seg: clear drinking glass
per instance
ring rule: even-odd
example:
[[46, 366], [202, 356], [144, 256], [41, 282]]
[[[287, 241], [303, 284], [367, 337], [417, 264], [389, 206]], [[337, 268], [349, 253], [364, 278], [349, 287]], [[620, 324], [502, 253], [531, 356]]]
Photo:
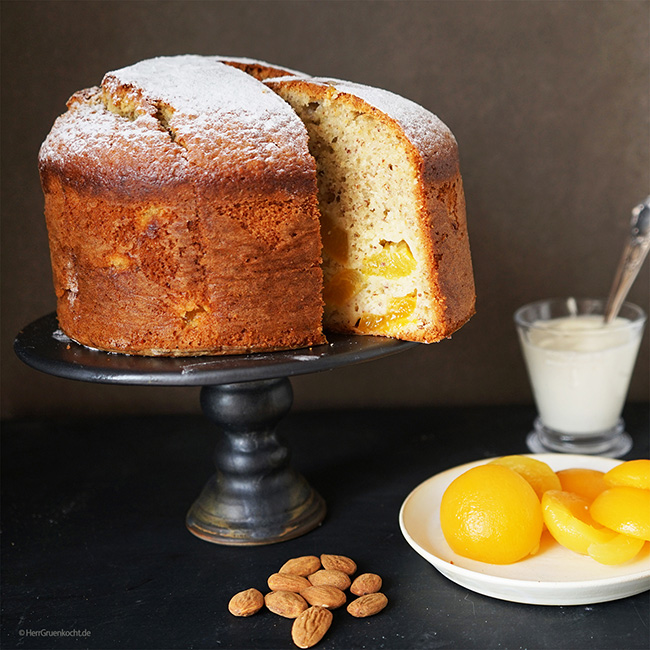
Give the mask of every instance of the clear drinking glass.
[[624, 303], [617, 318], [608, 324], [604, 323], [605, 300], [565, 298], [544, 300], [526, 305], [516, 311], [514, 317], [538, 412], [534, 427], [527, 437], [528, 448], [534, 452], [563, 452], [583, 454], [599, 454], [615, 457], [624, 455], [632, 446], [631, 437], [625, 431], [621, 415], [647, 317], [642, 309], [630, 303]]

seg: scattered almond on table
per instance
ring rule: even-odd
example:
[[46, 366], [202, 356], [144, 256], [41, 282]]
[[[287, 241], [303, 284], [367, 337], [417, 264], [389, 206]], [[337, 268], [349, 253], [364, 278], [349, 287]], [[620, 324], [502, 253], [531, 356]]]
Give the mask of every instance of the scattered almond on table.
[[234, 595], [231, 599], [228, 606], [229, 611], [235, 616], [244, 617], [250, 616], [258, 612], [264, 606], [264, 598], [261, 592], [254, 588], [250, 588]]
[[[361, 618], [372, 616], [383, 610], [388, 605], [388, 598], [381, 592], [382, 578], [374, 573], [364, 573], [354, 577], [357, 570], [357, 563], [345, 556], [324, 554], [319, 556], [303, 556], [290, 559], [276, 572], [267, 577], [267, 585], [271, 591], [265, 595], [255, 588], [246, 589], [234, 595], [229, 602], [228, 609], [234, 616], [247, 617], [255, 614], [265, 607], [270, 611], [285, 618], [293, 619], [291, 637], [297, 647], [305, 649], [316, 645], [329, 630], [333, 619], [333, 611], [347, 605], [346, 610], [352, 617]], [[347, 589], [353, 598], [348, 604]]]
[[308, 579], [312, 585], [319, 586], [331, 586], [344, 591], [351, 586], [351, 581], [349, 576], [344, 572], [337, 570], [331, 570], [321, 569], [308, 576]]
[[280, 569], [278, 573], [294, 575], [305, 577], [318, 571], [321, 567], [321, 560], [316, 556], [303, 556], [288, 560]]
[[382, 578], [376, 574], [370, 573], [364, 573], [355, 578], [350, 587], [350, 592], [355, 595], [360, 596], [379, 592], [382, 586]]
[[278, 573], [270, 575], [267, 581], [268, 587], [273, 591], [286, 591], [300, 593], [310, 586], [312, 585], [307, 578], [301, 576]]
[[376, 592], [361, 596], [348, 605], [347, 610], [351, 615], [360, 618], [371, 616], [376, 614], [385, 608], [388, 602], [386, 596], [380, 592]]
[[291, 632], [292, 639], [297, 646], [304, 649], [312, 647], [321, 640], [329, 628], [333, 619], [332, 613], [326, 608], [319, 606], [312, 606], [297, 617], [294, 622]]
[[312, 585], [302, 591], [301, 594], [310, 605], [317, 606], [321, 606], [331, 610], [339, 608], [346, 603], [347, 599], [345, 593], [341, 590], [335, 587], [327, 585]]
[[264, 597], [264, 602], [267, 608], [272, 612], [286, 618], [295, 619], [310, 606], [306, 600], [299, 594], [295, 592], [283, 591], [272, 591]]

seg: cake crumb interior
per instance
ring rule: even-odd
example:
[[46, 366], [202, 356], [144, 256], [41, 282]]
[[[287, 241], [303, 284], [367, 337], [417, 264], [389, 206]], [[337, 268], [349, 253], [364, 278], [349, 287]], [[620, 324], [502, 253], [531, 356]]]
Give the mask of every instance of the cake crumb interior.
[[417, 198], [417, 178], [402, 141], [374, 115], [357, 110], [337, 100], [335, 95], [319, 101], [307, 101], [301, 92], [288, 89], [276, 89], [293, 107], [308, 130], [310, 151], [316, 160], [323, 254], [325, 322], [330, 329], [354, 329], [368, 333], [388, 333], [391, 324], [402, 326], [416, 321], [418, 300], [423, 294], [419, 271], [424, 255], [420, 242]]

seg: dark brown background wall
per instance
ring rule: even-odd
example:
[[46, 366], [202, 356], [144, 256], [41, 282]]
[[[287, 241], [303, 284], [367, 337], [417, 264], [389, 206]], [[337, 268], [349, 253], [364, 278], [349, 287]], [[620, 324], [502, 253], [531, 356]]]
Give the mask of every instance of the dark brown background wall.
[[[80, 384], [43, 375], [22, 365], [14, 356], [11, 343], [19, 328], [55, 308], [36, 162], [40, 143], [74, 91], [100, 82], [104, 72], [153, 56], [185, 53], [238, 55], [262, 59], [311, 73], [340, 77], [389, 89], [424, 105], [449, 125], [459, 142], [478, 295], [478, 314], [449, 341], [417, 348], [385, 360], [293, 380], [296, 408], [359, 405], [526, 403], [532, 399], [512, 322], [512, 311], [525, 302], [549, 296], [605, 296], [616, 266], [631, 208], [650, 192], [650, 32], [650, 3], [630, 0], [598, 1], [244, 1], [229, 2], [2, 2], [2, 416], [7, 417], [111, 412], [138, 413], [198, 410], [198, 390]], [[634, 400], [648, 400], [648, 336], [647, 331], [629, 397]], [[648, 311], [648, 263], [630, 298]]]

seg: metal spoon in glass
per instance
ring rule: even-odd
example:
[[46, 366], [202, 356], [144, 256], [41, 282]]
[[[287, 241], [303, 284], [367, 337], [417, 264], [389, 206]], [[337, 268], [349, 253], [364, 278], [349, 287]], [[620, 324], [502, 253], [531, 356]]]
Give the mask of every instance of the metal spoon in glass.
[[631, 218], [629, 236], [621, 258], [605, 309], [605, 323], [608, 323], [616, 317], [641, 267], [650, 248], [650, 196], [633, 209]]

